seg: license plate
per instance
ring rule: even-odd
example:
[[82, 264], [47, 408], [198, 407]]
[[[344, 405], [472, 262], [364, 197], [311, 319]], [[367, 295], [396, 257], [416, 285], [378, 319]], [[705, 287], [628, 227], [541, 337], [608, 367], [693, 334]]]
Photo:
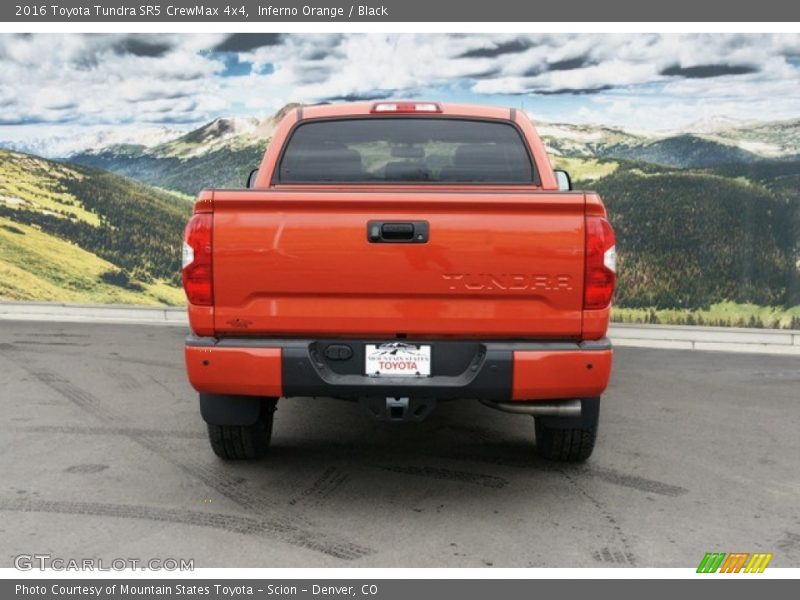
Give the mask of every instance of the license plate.
[[367, 375], [377, 377], [427, 377], [431, 375], [431, 346], [411, 344], [400, 342], [393, 342], [381, 344], [366, 344], [366, 359], [365, 371]]

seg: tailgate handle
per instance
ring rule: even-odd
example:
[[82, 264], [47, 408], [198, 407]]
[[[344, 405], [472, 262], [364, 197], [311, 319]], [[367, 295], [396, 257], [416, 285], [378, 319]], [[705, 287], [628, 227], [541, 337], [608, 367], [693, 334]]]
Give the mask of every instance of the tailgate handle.
[[425, 243], [428, 241], [429, 225], [427, 221], [414, 221], [408, 222], [386, 221], [369, 221], [367, 229], [369, 242], [374, 243]]
[[401, 240], [411, 240], [414, 236], [414, 225], [411, 223], [384, 223], [381, 228], [382, 237], [388, 240], [392, 239]]

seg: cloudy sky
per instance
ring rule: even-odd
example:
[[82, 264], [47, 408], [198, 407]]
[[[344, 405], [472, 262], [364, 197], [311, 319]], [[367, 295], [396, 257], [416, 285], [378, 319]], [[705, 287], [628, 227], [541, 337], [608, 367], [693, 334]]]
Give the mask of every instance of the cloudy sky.
[[314, 102], [399, 97], [500, 104], [521, 107], [540, 120], [601, 123], [642, 130], [671, 129], [712, 117], [771, 120], [800, 117], [800, 34], [679, 35], [673, 34], [442, 35], [420, 34], [321, 34], [317, 35], [243, 34], [196, 35], [2, 34], [0, 38], [0, 139], [15, 140], [103, 128], [130, 129], [160, 126], [188, 128], [219, 116], [266, 116], [289, 101]]

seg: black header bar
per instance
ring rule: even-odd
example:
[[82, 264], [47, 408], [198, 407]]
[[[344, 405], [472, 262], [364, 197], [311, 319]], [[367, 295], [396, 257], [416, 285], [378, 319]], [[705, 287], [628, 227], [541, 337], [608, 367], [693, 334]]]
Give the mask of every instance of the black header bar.
[[756, 3], [739, 0], [671, 0], [667, 2], [645, 2], [641, 0], [560, 0], [556, 1], [504, 0], [390, 0], [357, 2], [337, 0], [275, 0], [238, 0], [220, 1], [170, 0], [166, 2], [138, 0], [11, 0], [0, 4], [0, 14], [3, 22], [131, 22], [225, 22], [234, 23], [257, 22], [587, 22], [781, 22], [800, 22], [800, 3], [783, 0], [761, 0]]

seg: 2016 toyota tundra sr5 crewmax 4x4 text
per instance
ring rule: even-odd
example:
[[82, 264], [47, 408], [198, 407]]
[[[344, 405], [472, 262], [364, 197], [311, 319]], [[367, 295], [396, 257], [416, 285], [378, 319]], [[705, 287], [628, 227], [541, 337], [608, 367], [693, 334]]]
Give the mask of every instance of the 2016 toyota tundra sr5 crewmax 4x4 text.
[[609, 381], [613, 353], [606, 335], [615, 281], [615, 238], [600, 198], [595, 193], [572, 191], [567, 174], [552, 169], [542, 142], [524, 112], [513, 109], [420, 102], [380, 102], [294, 108], [278, 125], [259, 168], [252, 173], [246, 189], [202, 190], [185, 231], [182, 272], [192, 334], [186, 340], [185, 357], [189, 380], [200, 395], [200, 407], [215, 454], [228, 459], [258, 458], [267, 452], [278, 398], [329, 397], [359, 402], [378, 420], [418, 421], [428, 416], [438, 402], [477, 400], [491, 408], [535, 417], [536, 448], [544, 458], [584, 461], [594, 449], [601, 396]]

